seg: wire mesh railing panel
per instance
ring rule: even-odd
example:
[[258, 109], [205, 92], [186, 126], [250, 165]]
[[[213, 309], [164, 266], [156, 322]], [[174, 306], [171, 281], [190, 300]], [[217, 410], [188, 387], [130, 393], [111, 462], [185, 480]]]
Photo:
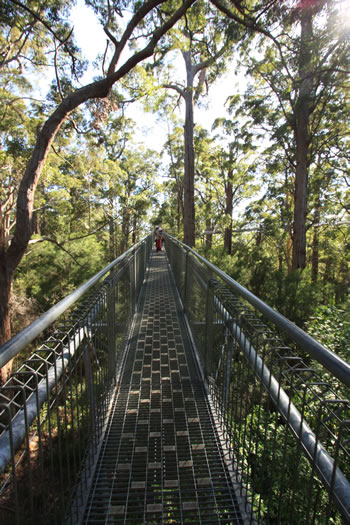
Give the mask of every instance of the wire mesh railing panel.
[[125, 360], [121, 381], [114, 402], [82, 523], [129, 523], [134, 525], [149, 524], [212, 523], [226, 525], [243, 524], [240, 507], [236, 497], [220, 446], [217, 430], [214, 424], [203, 383], [198, 374], [198, 369], [179, 306], [165, 255], [155, 253], [152, 259], [130, 339], [130, 346]]
[[172, 262], [172, 270], [177, 286], [178, 292], [183, 302], [185, 297], [186, 280], [185, 275], [186, 277], [187, 252], [183, 249], [177, 249], [176, 245], [170, 242], [166, 244], [166, 248], [167, 254], [169, 258]]
[[350, 522], [350, 436], [349, 365], [339, 359], [277, 313], [273, 312], [259, 300], [193, 251], [169, 236], [166, 245], [172, 244], [170, 264], [178, 258], [177, 251], [188, 251], [188, 258], [195, 258], [202, 267], [199, 273], [195, 265], [188, 264], [187, 282], [203, 287], [202, 292], [194, 292], [202, 298], [202, 315], [192, 305], [193, 298], [190, 293], [183, 298], [191, 329], [195, 332], [197, 320], [204, 314], [205, 338], [196, 337], [197, 349], [215, 409], [223, 431], [242, 499], [246, 501], [246, 510], [252, 522], [271, 524], [280, 523], [297, 525], [301, 523], [338, 524]]
[[[187, 263], [187, 276], [191, 277], [186, 279], [185, 301], [186, 307], [186, 315], [190, 321], [192, 334], [195, 340], [197, 348], [205, 348], [206, 324], [206, 312], [203, 307], [206, 303], [206, 282], [203, 282], [203, 277], [197, 262], [193, 257], [189, 257]], [[200, 354], [201, 361], [204, 362], [204, 356]]]
[[141, 284], [150, 251], [151, 242], [148, 238], [115, 262], [108, 271], [108, 277], [102, 282], [93, 283], [94, 288], [66, 318], [54, 320], [56, 327], [12, 375], [0, 391], [0, 503], [2, 524], [33, 524], [62, 523], [73, 498], [76, 506], [71, 515], [78, 516], [84, 501], [84, 492], [94, 468], [107, 415], [110, 408], [117, 376], [123, 357], [125, 339]]

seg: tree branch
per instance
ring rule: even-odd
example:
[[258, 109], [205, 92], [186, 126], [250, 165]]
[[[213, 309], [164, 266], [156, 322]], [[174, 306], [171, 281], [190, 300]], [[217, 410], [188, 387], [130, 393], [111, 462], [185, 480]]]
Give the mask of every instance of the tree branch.
[[131, 19], [119, 42], [112, 36], [111, 40], [115, 45], [115, 51], [108, 70], [107, 77], [113, 74], [121, 54], [126, 44], [134, 30], [142, 19], [153, 9], [159, 5], [165, 2], [167, 0], [149, 0], [141, 6]]
[[228, 46], [228, 43], [225, 43], [219, 51], [214, 55], [203, 61], [193, 66], [193, 71], [194, 77], [200, 70], [205, 69], [214, 63], [226, 50]]
[[98, 228], [92, 232], [85, 234], [81, 236], [76, 237], [67, 239], [67, 240], [60, 244], [64, 245], [66, 242], [72, 242], [74, 241], [83, 239], [88, 237], [94, 235], [101, 230], [107, 225], [109, 224], [109, 221], [106, 221]]
[[[140, 62], [152, 55], [158, 42], [167, 32], [184, 14], [196, 0], [184, 0], [182, 4], [164, 24], [155, 30], [152, 37], [144, 48], [132, 55], [118, 70], [114, 72], [116, 53], [112, 59], [109, 76], [85, 86], [68, 95], [58, 106], [45, 123], [38, 136], [36, 144], [19, 187], [17, 203], [17, 224], [13, 240], [7, 252], [8, 274], [11, 276], [22, 258], [32, 234], [32, 214], [35, 191], [51, 145], [62, 124], [73, 110], [88, 100], [95, 98], [105, 98], [111, 90], [112, 86]], [[141, 19], [141, 14], [145, 15], [153, 8], [166, 0], [150, 0], [142, 7], [130, 21], [123, 35], [118, 48], [120, 52], [125, 45], [128, 37]]]
[[[26, 11], [30, 14], [48, 30], [57, 40], [63, 44], [67, 42], [68, 38], [72, 35], [73, 27], [69, 34], [69, 37], [64, 40], [61, 40], [61, 39], [54, 30], [53, 30], [48, 22], [38, 14], [30, 8], [17, 0], [10, 0], [11, 3], [21, 8]], [[68, 50], [67, 50], [72, 59], [75, 61], [75, 58], [73, 54]]]
[[178, 85], [174, 84], [163, 84], [163, 86], [161, 87], [174, 90], [181, 96], [184, 98], [185, 94], [184, 90], [179, 87]]
[[[280, 44], [276, 38], [268, 31], [258, 24], [255, 19], [247, 15], [241, 7], [239, 2], [232, 0], [235, 6], [243, 14], [243, 18], [239, 17], [218, 0], [210, 0], [217, 8], [227, 16], [238, 23], [238, 24], [242, 25], [248, 29], [256, 31], [264, 35], [273, 41], [277, 48], [280, 56], [281, 61], [284, 67], [289, 78], [293, 81], [293, 76], [290, 74], [289, 69], [284, 59], [282, 48]], [[273, 0], [271, 5], [277, 1]]]
[[35, 239], [31, 239], [28, 243], [28, 245], [35, 244], [46, 241], [55, 244], [58, 248], [62, 250], [70, 256], [78, 266], [82, 268], [82, 266], [70, 252], [63, 247], [62, 243], [60, 243], [54, 239], [47, 237], [41, 237], [43, 238]]

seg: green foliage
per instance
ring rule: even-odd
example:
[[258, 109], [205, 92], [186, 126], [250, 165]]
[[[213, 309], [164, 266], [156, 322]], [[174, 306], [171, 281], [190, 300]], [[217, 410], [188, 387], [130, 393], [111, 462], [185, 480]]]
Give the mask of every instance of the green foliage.
[[[204, 75], [193, 89], [195, 103], [202, 101], [205, 90], [224, 70], [237, 42], [249, 81], [245, 94], [233, 93], [228, 102], [231, 118], [217, 120], [212, 134], [198, 125], [194, 127], [196, 228], [199, 233], [197, 248], [233, 277], [292, 320], [303, 326], [320, 304], [345, 304], [349, 283], [349, 236], [348, 215], [350, 196], [347, 187], [349, 138], [347, 120], [349, 109], [345, 72], [349, 62], [348, 36], [339, 39], [336, 6], [329, 7], [329, 19], [316, 19], [312, 65], [318, 73], [313, 76], [312, 94], [315, 102], [310, 129], [308, 208], [306, 220], [308, 247], [306, 271], [291, 273], [291, 245], [293, 241], [293, 206], [295, 159], [295, 108], [300, 82], [298, 74], [300, 47], [297, 13], [276, 5], [262, 14], [260, 19], [278, 40], [280, 49], [262, 35], [258, 37], [232, 23], [209, 3], [198, 0], [186, 15], [160, 43], [153, 58], [140, 65], [112, 91], [108, 100], [90, 100], [82, 110], [74, 111], [74, 123], [67, 122], [49, 155], [35, 199], [35, 241], [47, 236], [52, 242], [31, 245], [18, 275], [18, 290], [32, 294], [43, 309], [71, 288], [67, 284], [70, 275], [74, 285], [83, 281], [87, 273], [85, 258], [91, 249], [103, 263], [126, 248], [148, 225], [150, 216], [181, 238], [183, 230], [183, 182], [184, 156], [182, 123], [174, 117], [174, 99], [161, 87], [164, 82], [178, 82], [177, 61], [182, 52], [190, 50], [192, 65], [208, 61]], [[53, 56], [53, 32], [57, 42], [66, 38], [71, 30], [64, 20], [72, 1], [50, 2], [24, 2], [36, 15], [11, 4], [1, 5], [0, 58], [0, 203], [7, 202], [2, 209], [8, 224], [6, 234], [9, 239], [14, 226], [14, 203], [18, 185], [40, 126], [47, 112], [56, 106], [61, 96], [74, 88], [74, 78], [83, 72], [85, 66], [71, 37], [57, 54], [59, 83], [56, 78], [45, 101], [26, 101], [32, 94], [33, 71], [38, 79]], [[123, 115], [125, 99], [141, 98], [147, 110], [156, 111], [169, 121], [169, 133], [164, 145], [163, 184], [157, 178], [160, 172], [160, 157], [152, 151], [131, 145], [134, 123]], [[180, 3], [175, 0], [162, 5], [146, 19], [129, 44], [136, 49], [141, 43], [140, 34], [151, 30]], [[134, 14], [141, 2], [110, 2], [110, 30], [119, 38], [123, 29], [115, 17], [125, 9]], [[109, 15], [104, 2], [87, 2], [104, 23]], [[232, 225], [232, 255], [227, 255], [223, 246], [224, 234]], [[229, 183], [233, 189], [233, 215], [226, 211], [226, 199]], [[14, 44], [8, 61], [2, 62], [8, 42]], [[251, 15], [259, 6], [254, 2], [246, 2], [241, 11], [249, 7]], [[54, 272], [64, 276], [60, 285], [53, 279]], [[254, 198], [244, 211], [243, 201]], [[208, 229], [217, 232], [211, 236], [204, 234]], [[114, 226], [113, 233], [108, 230], [111, 219]], [[85, 133], [76, 136], [76, 126]], [[216, 60], [210, 60], [222, 48]], [[326, 67], [319, 69], [324, 58]]]
[[41, 311], [45, 311], [99, 271], [107, 263], [105, 246], [101, 239], [97, 239], [93, 237], [90, 237], [64, 245], [67, 251], [66, 252], [49, 242], [42, 243], [29, 251], [19, 267], [15, 286], [24, 292], [27, 297], [31, 297], [35, 299]]
[[[254, 506], [260, 510], [264, 523], [272, 525], [277, 522], [286, 523], [291, 523], [290, 513], [293, 507], [293, 523], [302, 523], [312, 507], [316, 506], [317, 517], [315, 523], [325, 525], [322, 517], [327, 514], [329, 501], [327, 491], [322, 490], [322, 485], [315, 475], [310, 464], [300, 449], [295, 438], [274, 412], [269, 411], [260, 406], [254, 406], [244, 421], [244, 425], [250, 432], [242, 432], [243, 438], [240, 448], [240, 453], [244, 453], [244, 467], [249, 474], [248, 490], [252, 491], [252, 501]], [[341, 525], [341, 518], [337, 512], [326, 522]], [[313, 493], [306, 489], [310, 483], [313, 478], [314, 488]]]
[[329, 349], [350, 363], [350, 313], [349, 304], [344, 304], [345, 308], [338, 307], [334, 305], [320, 305], [307, 322], [305, 326], [307, 332]]

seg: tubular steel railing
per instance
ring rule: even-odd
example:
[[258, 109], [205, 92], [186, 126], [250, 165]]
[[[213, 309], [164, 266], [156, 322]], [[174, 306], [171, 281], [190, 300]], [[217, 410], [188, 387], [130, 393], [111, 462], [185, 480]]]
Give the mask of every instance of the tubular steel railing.
[[350, 365], [339, 358], [194, 251], [171, 236], [166, 235], [166, 250], [194, 341], [203, 374], [231, 462], [232, 470], [252, 523], [279, 524], [331, 524], [350, 523], [350, 405], [349, 401]]
[[[27, 345], [40, 335], [41, 341], [0, 390], [0, 524], [46, 524], [63, 523], [67, 514], [74, 523], [74, 515], [78, 516], [94, 466], [123, 358], [123, 351], [152, 247], [152, 237], [148, 236], [126, 252], [85, 284], [59, 303], [0, 349], [0, 367], [20, 352], [26, 349]], [[73, 499], [76, 508], [69, 511]]]

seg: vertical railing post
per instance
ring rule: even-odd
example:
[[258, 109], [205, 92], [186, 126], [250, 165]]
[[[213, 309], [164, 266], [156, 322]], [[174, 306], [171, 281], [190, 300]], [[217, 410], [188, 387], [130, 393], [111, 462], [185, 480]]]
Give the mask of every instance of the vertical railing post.
[[90, 405], [91, 425], [92, 430], [95, 426], [96, 418], [96, 402], [94, 394], [93, 375], [91, 364], [92, 354], [93, 354], [93, 350], [92, 346], [93, 344], [91, 340], [87, 339], [84, 346], [84, 359], [85, 379], [88, 395]]
[[143, 254], [144, 258], [143, 263], [143, 278], [144, 278], [147, 265], [148, 259], [147, 257], [149, 253], [149, 241], [148, 239], [143, 247]]
[[116, 301], [116, 285], [114, 277], [112, 275], [111, 284], [107, 291], [107, 317], [108, 351], [108, 379], [114, 383], [116, 371], [116, 311], [115, 307]]
[[134, 306], [136, 306], [138, 290], [139, 278], [139, 259], [140, 253], [139, 255], [139, 250], [137, 250], [134, 255], [135, 262], [134, 263]]
[[130, 303], [131, 301], [130, 308], [130, 312], [131, 316], [134, 313], [135, 309], [135, 254], [131, 257], [130, 261], [129, 270], [130, 290]]
[[213, 336], [214, 314], [214, 295], [210, 278], [207, 283], [206, 304], [205, 329], [205, 346], [204, 365], [204, 369], [205, 377], [208, 381], [208, 376], [210, 375], [212, 367]]
[[189, 266], [189, 253], [190, 252], [186, 251], [185, 266], [185, 276], [184, 283], [183, 298], [183, 302], [184, 312], [188, 311], [187, 310], [187, 303], [188, 287], [189, 277], [188, 279], [189, 270], [188, 272]]
[[229, 397], [230, 384], [231, 374], [231, 366], [233, 347], [233, 337], [231, 333], [226, 328], [226, 336], [225, 338], [227, 342], [227, 354], [225, 370], [224, 384], [223, 399], [223, 414], [225, 418], [225, 416], [227, 409]]
[[134, 254], [134, 287], [133, 306], [133, 313], [134, 313], [136, 309], [137, 293], [138, 273], [138, 250], [136, 250]]

